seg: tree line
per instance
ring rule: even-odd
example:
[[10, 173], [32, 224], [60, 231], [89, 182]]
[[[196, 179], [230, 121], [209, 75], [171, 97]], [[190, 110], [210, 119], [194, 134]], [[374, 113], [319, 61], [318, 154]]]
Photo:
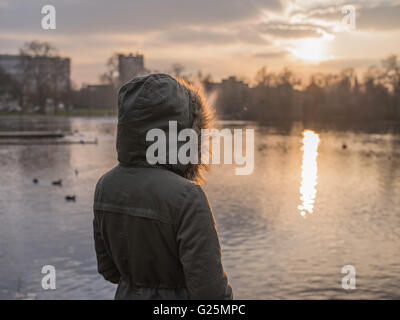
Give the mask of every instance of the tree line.
[[[284, 68], [279, 72], [270, 72], [265, 66], [259, 69], [253, 79], [241, 79], [230, 77], [219, 82], [214, 82], [210, 74], [205, 75], [200, 71], [195, 75], [185, 74], [185, 67], [179, 63], [175, 63], [167, 72], [177, 77], [183, 77], [192, 82], [200, 83], [208, 95], [215, 98], [214, 105], [220, 119], [253, 120], [265, 123], [272, 121], [319, 121], [323, 122], [352, 121], [400, 120], [400, 63], [397, 55], [391, 55], [381, 61], [381, 66], [371, 66], [360, 76], [351, 67], [335, 74], [315, 73], [306, 81], [302, 80], [290, 69]], [[19, 76], [13, 77], [0, 68], [0, 103], [6, 100], [16, 100], [23, 110], [28, 106], [38, 106], [42, 111], [49, 99], [54, 103], [73, 104], [78, 91], [71, 89], [69, 74], [69, 59], [67, 64], [58, 54], [58, 50], [47, 42], [32, 41], [24, 44], [20, 49]], [[116, 93], [119, 87], [117, 54], [113, 54], [107, 61], [106, 70], [99, 79], [101, 83], [110, 85]]]
[[17, 101], [22, 110], [37, 108], [42, 111], [48, 103], [55, 105], [59, 103], [66, 103], [71, 101], [70, 82], [70, 70], [69, 59], [61, 58], [58, 54], [58, 50], [48, 42], [32, 41], [24, 44], [19, 50], [18, 61], [15, 68], [19, 71], [12, 75], [0, 67], [0, 95], [3, 103], [10, 101]]
[[360, 79], [353, 68], [345, 69], [336, 74], [317, 73], [312, 75], [307, 83], [303, 83], [292, 70], [285, 68], [279, 73], [269, 72], [266, 67], [262, 67], [256, 74], [252, 81], [241, 81], [233, 78], [218, 85], [213, 84], [208, 78], [201, 81], [208, 94], [216, 90], [218, 97], [215, 104], [218, 113], [221, 118], [244, 120], [257, 120], [265, 123], [271, 121], [302, 121], [319, 122], [395, 120], [400, 122], [400, 64], [397, 55], [391, 55], [381, 61], [381, 66], [372, 66], [367, 69]]

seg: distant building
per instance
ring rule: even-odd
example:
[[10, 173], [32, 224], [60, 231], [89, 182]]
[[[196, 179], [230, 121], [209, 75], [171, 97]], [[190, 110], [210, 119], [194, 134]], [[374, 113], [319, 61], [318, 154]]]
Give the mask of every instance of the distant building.
[[236, 89], [241, 90], [246, 90], [249, 88], [248, 84], [241, 80], [238, 80], [235, 76], [231, 76], [226, 79], [222, 79], [220, 86], [223, 87], [227, 87]]
[[[70, 58], [52, 57], [32, 57], [26, 56], [22, 57], [19, 55], [11, 55], [5, 54], [0, 56], [0, 66], [5, 72], [9, 74], [13, 77], [18, 81], [23, 80], [24, 74], [22, 66], [22, 62], [24, 58], [28, 59], [32, 59], [36, 60], [37, 64], [41, 66], [41, 77], [47, 78], [53, 85], [56, 84], [58, 90], [63, 91], [68, 91], [70, 88]], [[33, 87], [35, 83], [31, 83], [27, 85]]]
[[119, 81], [120, 85], [122, 85], [130, 80], [135, 77], [148, 74], [149, 70], [146, 69], [144, 65], [144, 56], [139, 54], [134, 55], [132, 54], [127, 55], [119, 54], [118, 57], [118, 61]]
[[18, 55], [13, 55], [3, 54], [5, 55], [0, 55], [0, 66], [4, 71], [5, 73], [9, 74], [17, 79], [20, 75], [20, 56]]
[[116, 104], [117, 100], [115, 88], [111, 85], [87, 85], [75, 93], [74, 103], [76, 107], [80, 108], [97, 109], [109, 110], [111, 111], [116, 110]]

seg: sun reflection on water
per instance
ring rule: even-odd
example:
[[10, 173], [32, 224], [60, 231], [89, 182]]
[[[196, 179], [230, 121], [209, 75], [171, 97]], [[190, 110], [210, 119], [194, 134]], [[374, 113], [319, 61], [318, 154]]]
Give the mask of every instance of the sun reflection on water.
[[317, 176], [317, 165], [318, 147], [320, 140], [319, 135], [314, 132], [310, 130], [305, 130], [303, 133], [303, 144], [302, 149], [303, 153], [302, 166], [302, 174], [301, 172], [302, 179], [300, 189], [300, 199], [302, 203], [298, 207], [299, 211], [302, 216], [306, 216], [307, 213], [312, 213], [313, 211], [316, 194]]

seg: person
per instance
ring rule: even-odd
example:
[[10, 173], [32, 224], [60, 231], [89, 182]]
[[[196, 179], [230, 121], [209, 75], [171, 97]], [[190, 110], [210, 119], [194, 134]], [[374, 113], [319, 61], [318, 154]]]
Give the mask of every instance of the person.
[[118, 95], [118, 116], [117, 141], [118, 165], [101, 177], [96, 186], [94, 200], [94, 218], [93, 222], [95, 246], [99, 273], [107, 280], [118, 285], [114, 299], [233, 299], [232, 291], [221, 261], [221, 250], [214, 217], [206, 195], [200, 185], [204, 178], [205, 165], [201, 163], [191, 163], [187, 164], [170, 162], [151, 164], [146, 160], [146, 150], [152, 142], [146, 140], [146, 135], [149, 130], [157, 128], [168, 132], [169, 121], [176, 121], [178, 129], [192, 128], [201, 137], [201, 130], [209, 127], [212, 114], [202, 94], [193, 86], [183, 80], [177, 80], [167, 74], [152, 74], [148, 76], [135, 78], [121, 88]]

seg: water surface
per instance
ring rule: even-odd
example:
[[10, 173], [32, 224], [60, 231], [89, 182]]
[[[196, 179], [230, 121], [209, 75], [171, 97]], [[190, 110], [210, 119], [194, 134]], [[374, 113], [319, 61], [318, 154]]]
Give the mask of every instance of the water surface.
[[[214, 165], [208, 177], [208, 183], [205, 188], [214, 211], [223, 251], [223, 261], [236, 297], [244, 299], [312, 299], [400, 298], [400, 136], [391, 132], [369, 133], [338, 130], [314, 130], [308, 134], [303, 131], [309, 129], [297, 124], [284, 129], [272, 127], [256, 127], [255, 139], [254, 174], [247, 176], [234, 176], [235, 165]], [[57, 118], [18, 121], [5, 118], [0, 121], [0, 130], [52, 130], [60, 128], [98, 138], [98, 145], [22, 145], [0, 146], [0, 299], [113, 299], [115, 286], [106, 282], [97, 274], [92, 235], [92, 201], [95, 184], [100, 176], [116, 164], [115, 139], [116, 123], [114, 119]], [[57, 289], [45, 291], [41, 286], [41, 270], [44, 265], [54, 265], [57, 272]], [[341, 268], [346, 265], [353, 265], [356, 270], [356, 290], [344, 290], [341, 285], [342, 277]], [[76, 194], [77, 202], [66, 202], [64, 198], [68, 194]], [[52, 186], [51, 181], [63, 179], [62, 187]], [[36, 186], [32, 182], [33, 177], [40, 181]], [[247, 124], [247, 128], [254, 128], [254, 124]]]

